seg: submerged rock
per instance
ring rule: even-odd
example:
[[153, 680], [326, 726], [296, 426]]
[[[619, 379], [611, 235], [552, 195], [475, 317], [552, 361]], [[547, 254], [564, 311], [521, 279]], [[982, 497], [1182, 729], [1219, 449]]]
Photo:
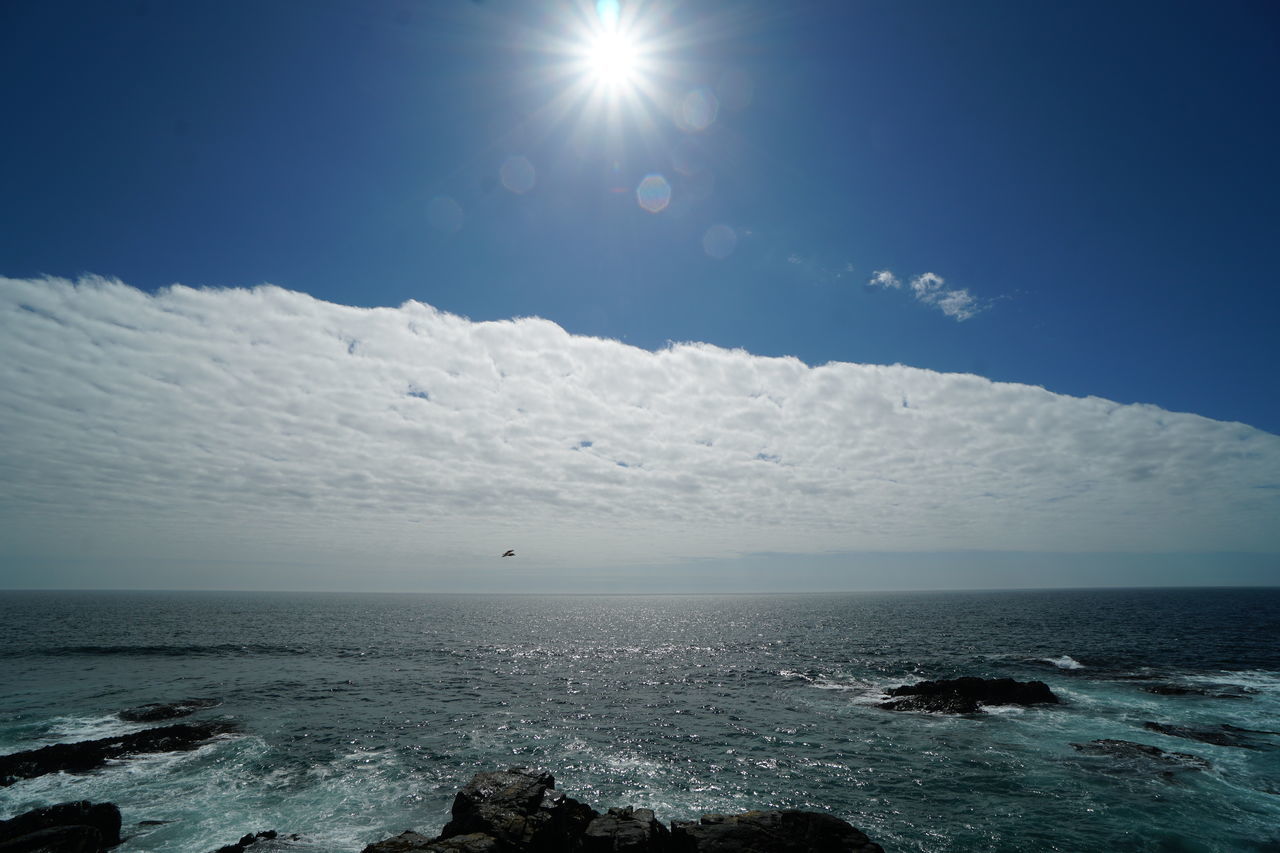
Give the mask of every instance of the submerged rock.
[[57, 851], [61, 853], [93, 853], [120, 843], [121, 814], [115, 804], [80, 801], [60, 804], [33, 810], [0, 823], [0, 851], [7, 853], [25, 853], [37, 851]]
[[100, 768], [109, 760], [140, 754], [192, 750], [216, 736], [235, 730], [233, 725], [223, 722], [181, 724], [144, 730], [133, 734], [67, 744], [57, 744], [36, 749], [0, 756], [0, 786], [8, 786], [18, 781], [56, 772], [83, 773]]
[[1254, 692], [1247, 688], [1231, 685], [1212, 685], [1208, 687], [1202, 687], [1168, 683], [1145, 684], [1141, 689], [1145, 692], [1157, 695], [1172, 696], [1194, 696], [1224, 699], [1247, 699]]
[[552, 775], [523, 768], [512, 768], [506, 771], [477, 774], [455, 797], [451, 820], [433, 840], [412, 831], [367, 846], [362, 853], [883, 853], [882, 848], [846, 822], [827, 814], [798, 811], [753, 811], [738, 815], [705, 815], [698, 821], [675, 822], [670, 831], [648, 809], [612, 808], [603, 815], [555, 790]]
[[221, 700], [212, 698], [191, 698], [169, 703], [154, 703], [120, 711], [118, 717], [127, 722], [157, 722], [191, 715], [197, 711], [221, 705]]
[[672, 824], [672, 853], [883, 853], [883, 848], [847, 822], [830, 815], [812, 812], [786, 810], [782, 811], [752, 811], [737, 815], [706, 814], [698, 821], [677, 821]]
[[882, 708], [897, 711], [922, 711], [935, 713], [958, 714], [976, 713], [985, 705], [1009, 705], [1056, 704], [1059, 700], [1043, 681], [1020, 682], [1011, 678], [985, 679], [974, 677], [964, 677], [950, 680], [928, 681], [888, 689], [887, 694], [895, 698], [878, 706]]
[[1167, 779], [1172, 779], [1176, 772], [1195, 769], [1202, 770], [1210, 768], [1210, 762], [1198, 756], [1179, 752], [1169, 752], [1151, 745], [1116, 739], [1100, 739], [1085, 743], [1071, 743], [1072, 747], [1085, 754], [1110, 757], [1117, 760], [1119, 769], [1142, 772], [1154, 772]]
[[1143, 724], [1146, 729], [1170, 736], [1182, 738], [1216, 745], [1234, 747], [1246, 749], [1258, 749], [1258, 747], [1236, 733], [1238, 730], [1224, 726], [1217, 729], [1203, 729], [1181, 726], [1163, 724], [1156, 722], [1149, 721]]

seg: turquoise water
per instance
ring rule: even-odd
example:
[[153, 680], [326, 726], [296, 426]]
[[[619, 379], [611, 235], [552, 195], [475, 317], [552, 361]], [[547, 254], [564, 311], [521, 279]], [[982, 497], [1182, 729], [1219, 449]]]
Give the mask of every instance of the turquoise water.
[[[0, 789], [0, 818], [65, 799], [107, 800], [120, 805], [129, 840], [120, 850], [201, 853], [263, 828], [301, 834], [298, 850], [347, 852], [410, 827], [431, 835], [444, 824], [455, 790], [478, 770], [525, 764], [549, 769], [567, 793], [598, 807], [627, 804], [650, 807], [666, 821], [712, 811], [786, 807], [826, 810], [846, 819], [892, 851], [1051, 850], [1280, 851], [1280, 735], [1242, 734], [1253, 749], [1208, 744], [1149, 731], [1143, 723], [1280, 731], [1280, 589], [932, 593], [804, 596], [554, 597], [181, 593], [0, 593], [0, 753], [136, 730], [113, 715], [122, 708], [190, 697], [219, 697], [224, 703], [194, 717], [234, 719], [241, 730], [190, 753], [139, 757], [85, 776], [47, 776]], [[889, 685], [962, 675], [1045, 680], [1064, 701], [1059, 707], [1001, 708], [959, 719], [876, 709]], [[1134, 741], [1207, 759], [1210, 768], [1166, 767], [1143, 760], [1083, 754], [1070, 745], [1102, 738]], [[1141, 689], [1157, 682], [1206, 693], [1160, 696]]]

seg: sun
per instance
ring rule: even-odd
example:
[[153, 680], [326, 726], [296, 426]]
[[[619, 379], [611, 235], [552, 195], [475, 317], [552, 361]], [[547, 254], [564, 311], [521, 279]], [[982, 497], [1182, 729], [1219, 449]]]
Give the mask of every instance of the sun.
[[607, 28], [594, 33], [587, 47], [585, 59], [588, 72], [599, 85], [609, 89], [614, 89], [635, 84], [639, 68], [639, 56], [636, 44], [623, 32], [617, 29]]

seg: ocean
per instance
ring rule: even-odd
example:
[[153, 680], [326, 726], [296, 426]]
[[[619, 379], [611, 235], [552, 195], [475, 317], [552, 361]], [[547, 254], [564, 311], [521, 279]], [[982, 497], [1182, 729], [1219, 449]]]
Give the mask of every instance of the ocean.
[[[233, 720], [238, 730], [191, 752], [138, 756], [85, 775], [48, 775], [0, 788], [0, 819], [50, 803], [84, 799], [115, 802], [123, 813], [126, 851], [205, 853], [251, 832], [272, 829], [301, 836], [288, 850], [350, 852], [409, 828], [433, 836], [446, 821], [454, 793], [477, 771], [523, 765], [550, 770], [564, 792], [599, 809], [627, 804], [654, 809], [665, 821], [758, 808], [820, 809], [846, 819], [891, 851], [1280, 851], [1280, 589], [1115, 590], [709, 596], [480, 596], [185, 592], [0, 592], [0, 754], [141, 730], [116, 716], [122, 708], [192, 698], [220, 700], [187, 720]], [[999, 707], [959, 718], [877, 708], [887, 687], [960, 675], [1044, 680], [1061, 699], [1059, 706]], [[1157, 746], [1164, 754], [1077, 747], [1102, 739]], [[1225, 732], [1222, 744], [1179, 735]]]

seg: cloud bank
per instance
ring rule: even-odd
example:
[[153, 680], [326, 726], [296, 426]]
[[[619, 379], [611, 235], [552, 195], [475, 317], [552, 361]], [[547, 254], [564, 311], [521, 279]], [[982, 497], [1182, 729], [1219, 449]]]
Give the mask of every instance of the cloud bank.
[[12, 565], [55, 557], [166, 562], [215, 562], [409, 572], [421, 582], [490, 565], [505, 548], [516, 548], [524, 569], [606, 573], [619, 566], [670, 564], [761, 552], [803, 554], [868, 551], [1280, 551], [1280, 438], [1249, 427], [1151, 407], [1061, 396], [1040, 388], [904, 367], [833, 363], [817, 367], [692, 342], [650, 353], [615, 341], [576, 336], [541, 318], [476, 323], [412, 301], [398, 308], [360, 309], [276, 288], [201, 290], [175, 286], [150, 295], [116, 281], [0, 280], [1, 558]]

